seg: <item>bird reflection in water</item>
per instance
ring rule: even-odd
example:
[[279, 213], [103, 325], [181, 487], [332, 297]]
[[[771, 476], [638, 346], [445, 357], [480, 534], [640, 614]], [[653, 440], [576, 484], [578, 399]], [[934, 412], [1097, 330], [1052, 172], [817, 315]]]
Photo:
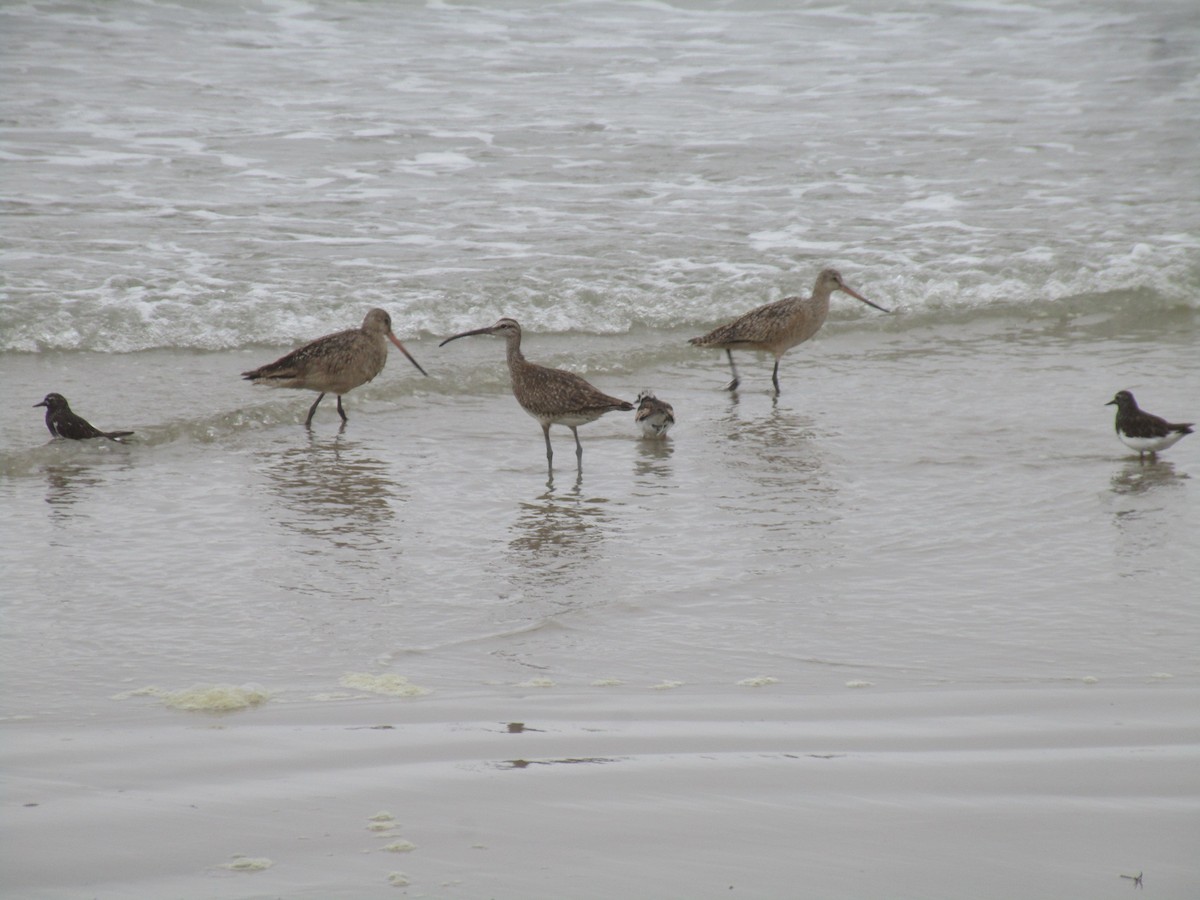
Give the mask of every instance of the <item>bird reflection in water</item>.
[[731, 475], [714, 500], [733, 527], [726, 527], [727, 541], [740, 547], [730, 552], [743, 553], [749, 564], [758, 558], [786, 554], [790, 565], [840, 559], [846, 551], [832, 526], [842, 514], [838, 479], [830, 477], [823, 440], [811, 417], [773, 406], [768, 414], [739, 416], [735, 405], [721, 423], [725, 439], [716, 444], [725, 458], [722, 468]]
[[[817, 476], [823, 472], [824, 465], [817, 433], [812, 419], [787, 410], [781, 410], [773, 401], [771, 413], [766, 416], [738, 416], [738, 403], [733, 402], [723, 420], [735, 469], [756, 478], [785, 473], [810, 473]], [[747, 465], [750, 453], [755, 461], [765, 465]]]
[[534, 501], [522, 503], [516, 520], [511, 527], [513, 535], [509, 543], [513, 558], [518, 561], [522, 577], [532, 575], [547, 583], [557, 584], [578, 578], [579, 568], [594, 559], [605, 538], [608, 517], [605, 508], [606, 498], [585, 498], [582, 493], [582, 480], [577, 478], [572, 488], [559, 492], [549, 489]]
[[74, 507], [104, 480], [94, 466], [81, 463], [63, 463], [44, 466], [42, 470], [47, 482], [46, 502], [51, 506], [54, 519], [65, 519], [78, 515]]
[[1113, 492], [1117, 494], [1132, 495], [1144, 494], [1161, 488], [1179, 485], [1189, 477], [1185, 474], [1177, 474], [1172, 462], [1160, 459], [1152, 459], [1147, 461], [1140, 458], [1127, 461], [1111, 478], [1110, 482]]
[[637, 455], [634, 465], [634, 473], [639, 482], [645, 479], [660, 479], [670, 474], [671, 470], [671, 459], [675, 450], [674, 442], [667, 440], [638, 440], [637, 445]]
[[1186, 501], [1186, 493], [1174, 489], [1184, 487], [1189, 476], [1177, 473], [1171, 461], [1131, 459], [1125, 462], [1111, 477], [1110, 483], [1116, 507], [1112, 515], [1117, 537], [1115, 556], [1119, 563], [1118, 574], [1124, 577], [1157, 574], [1180, 549], [1170, 541], [1169, 524], [1175, 514], [1170, 508], [1175, 504]]
[[307, 446], [290, 447], [271, 459], [266, 472], [286, 512], [278, 521], [299, 533], [331, 541], [334, 546], [353, 549], [373, 549], [383, 544], [394, 526], [395, 513], [392, 505], [402, 500], [387, 464], [359, 450], [357, 444], [339, 435], [323, 439], [311, 434]]

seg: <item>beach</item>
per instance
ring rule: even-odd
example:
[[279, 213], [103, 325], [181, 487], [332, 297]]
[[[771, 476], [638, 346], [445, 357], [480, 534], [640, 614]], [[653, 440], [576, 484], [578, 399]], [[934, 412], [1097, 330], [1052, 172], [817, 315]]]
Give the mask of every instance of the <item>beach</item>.
[[[5, 478], [5, 505], [23, 537], [3, 551], [10, 593], [5, 640], [8, 889], [21, 896], [382, 896], [401, 888], [413, 896], [707, 896], [732, 890], [751, 896], [1123, 896], [1138, 871], [1165, 897], [1190, 893], [1198, 757], [1194, 452], [1143, 464], [1116, 441], [1102, 394], [1089, 406], [1023, 403], [1052, 381], [1071, 399], [1131, 353], [1128, 339], [1070, 342], [1010, 321], [960, 329], [949, 350], [928, 347], [924, 329], [830, 333], [812, 361], [793, 361], [776, 401], [765, 362], [744, 367], [757, 388], [731, 400], [714, 353], [674, 362], [653, 372], [680, 419], [668, 442], [641, 440], [626, 412], [582, 428], [583, 474], [577, 473], [570, 433], [555, 428], [555, 471], [548, 481], [540, 430], [499, 383], [474, 396], [393, 365], [349, 407], [346, 429], [329, 408], [304, 430], [305, 397], [214, 377], [240, 354], [175, 358], [221, 385], [179, 424], [122, 423], [142, 435], [130, 445], [44, 444], [16, 453], [24, 469]], [[495, 381], [502, 344], [486, 339], [455, 362], [468, 380]], [[1148, 368], [1197, 366], [1184, 341], [1139, 349]], [[635, 343], [672, 344], [664, 335], [598, 340], [595, 355], [636, 359]], [[652, 373], [615, 367], [594, 379], [625, 396]], [[452, 349], [408, 345], [432, 372]], [[228, 869], [238, 854], [272, 863], [263, 871]], [[954, 441], [922, 439], [931, 420]], [[395, 816], [396, 827], [372, 832], [379, 812]], [[1065, 443], [1029, 442], [1029, 425]]]
[[[1194, 153], [1200, 26], [1189, 4], [794, 6], [746, 0], [705, 8], [654, 3], [311, 5], [24, 4], [0, 10], [4, 80], [6, 208], [0, 319], [0, 572], [0, 894], [24, 898], [915, 898], [1192, 898], [1200, 827], [1200, 437], [1144, 459], [1117, 440], [1111, 399], [1119, 389], [1176, 423], [1200, 419], [1200, 178]], [[443, 339], [515, 317], [529, 361], [572, 371], [626, 402], [648, 388], [676, 409], [667, 440], [643, 440], [629, 411], [580, 426], [581, 465], [569, 430], [555, 425], [549, 466], [540, 427], [513, 398], [500, 338]], [[378, 377], [306, 417], [314, 393], [251, 385], [240, 376], [319, 336], [355, 326], [381, 306], [428, 378], [395, 351]], [[775, 397], [769, 355], [735, 351], [742, 387], [730, 394], [726, 355], [687, 342], [759, 304], [808, 291], [827, 266], [886, 313], [837, 293], [821, 332], [782, 357]], [[53, 391], [100, 429], [134, 431], [126, 442], [51, 440], [37, 403]]]

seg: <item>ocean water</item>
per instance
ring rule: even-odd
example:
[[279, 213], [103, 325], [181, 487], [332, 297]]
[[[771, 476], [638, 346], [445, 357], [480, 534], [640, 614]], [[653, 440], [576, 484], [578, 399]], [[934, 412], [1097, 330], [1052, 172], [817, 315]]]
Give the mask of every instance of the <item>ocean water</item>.
[[[0, 303], [0, 504], [4, 521], [0, 715], [26, 754], [8, 766], [12, 796], [30, 796], [35, 758], [54, 759], [64, 733], [106, 728], [105, 755], [149, 762], [155, 735], [197, 726], [193, 707], [247, 706], [220, 728], [287, 710], [294, 724], [340, 721], [369, 695], [446, 724], [469, 708], [521, 715], [514, 698], [565, 690], [660, 737], [705, 707], [767, 717], [827, 696], [1002, 689], [1019, 698], [1116, 684], [1161, 705], [1188, 737], [1168, 740], [1196, 757], [1195, 689], [1200, 681], [1200, 437], [1144, 462], [1116, 441], [1108, 399], [1121, 388], [1171, 420], [1200, 420], [1200, 19], [1191, 3], [663, 3], [580, 3], [5, 3], [0, 12], [4, 232]], [[549, 472], [538, 426], [512, 400], [499, 340], [438, 341], [505, 315], [521, 321], [530, 360], [571, 369], [625, 400], [650, 387], [674, 405], [679, 422], [668, 442], [640, 441], [629, 413], [582, 427], [583, 465], [577, 472], [569, 431], [556, 429]], [[306, 432], [308, 394], [251, 387], [238, 374], [318, 335], [357, 325], [370, 307], [384, 306], [429, 379], [395, 353], [377, 380], [347, 395], [344, 429], [329, 397]], [[725, 358], [686, 340], [756, 305], [806, 290], [830, 264], [889, 316], [837, 294], [824, 331], [783, 358], [780, 397], [770, 395], [770, 359], [741, 354], [742, 391], [730, 396]], [[136, 430], [129, 444], [50, 442], [35, 403], [52, 390], [100, 428]], [[8, 866], [10, 890], [55, 897], [118, 878], [54, 869], [35, 855]], [[183, 880], [123, 879], [116, 896], [249, 896], [237, 887]], [[1188, 884], [1172, 818], [1156, 836], [1171, 887]], [[350, 869], [332, 865], [328, 890], [362, 897]], [[915, 880], [906, 896], [962, 896], [953, 879], [936, 891]], [[486, 896], [504, 877], [495, 870], [460, 896]], [[261, 822], [245, 811], [230, 827], [251, 834]]]

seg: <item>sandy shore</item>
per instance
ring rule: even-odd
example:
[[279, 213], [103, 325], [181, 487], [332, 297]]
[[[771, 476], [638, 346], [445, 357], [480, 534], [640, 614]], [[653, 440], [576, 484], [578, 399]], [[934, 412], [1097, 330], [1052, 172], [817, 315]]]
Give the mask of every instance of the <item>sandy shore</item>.
[[892, 691], [869, 688], [810, 696], [784, 685], [673, 688], [506, 689], [463, 696], [264, 705], [225, 717], [132, 706], [125, 721], [4, 726], [6, 896], [131, 898], [366, 897], [557, 898], [658, 897], [1126, 898], [1140, 872], [1148, 896], [1185, 899], [1198, 889], [1194, 852], [1200, 832], [1200, 690], [1165, 680], [1146, 684]]

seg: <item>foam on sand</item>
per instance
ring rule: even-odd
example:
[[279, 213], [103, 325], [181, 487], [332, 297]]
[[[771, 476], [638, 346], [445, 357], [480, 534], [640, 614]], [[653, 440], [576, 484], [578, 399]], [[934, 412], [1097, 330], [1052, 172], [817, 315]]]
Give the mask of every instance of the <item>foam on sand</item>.
[[221, 864], [220, 867], [234, 871], [249, 872], [256, 872], [265, 870], [269, 868], [274, 864], [271, 859], [263, 857], [250, 857], [238, 854], [234, 854], [232, 862]]
[[172, 691], [150, 686], [116, 695], [112, 699], [122, 700], [142, 696], [151, 696], [160, 698], [166, 706], [185, 711], [216, 712], [232, 712], [262, 705], [270, 698], [270, 693], [261, 685], [250, 683], [239, 686], [227, 684], [197, 684], [188, 688]]
[[372, 673], [345, 673], [339, 682], [342, 686], [368, 692], [397, 697], [416, 697], [430, 693], [429, 689], [414, 684], [405, 677], [394, 673], [374, 674]]

